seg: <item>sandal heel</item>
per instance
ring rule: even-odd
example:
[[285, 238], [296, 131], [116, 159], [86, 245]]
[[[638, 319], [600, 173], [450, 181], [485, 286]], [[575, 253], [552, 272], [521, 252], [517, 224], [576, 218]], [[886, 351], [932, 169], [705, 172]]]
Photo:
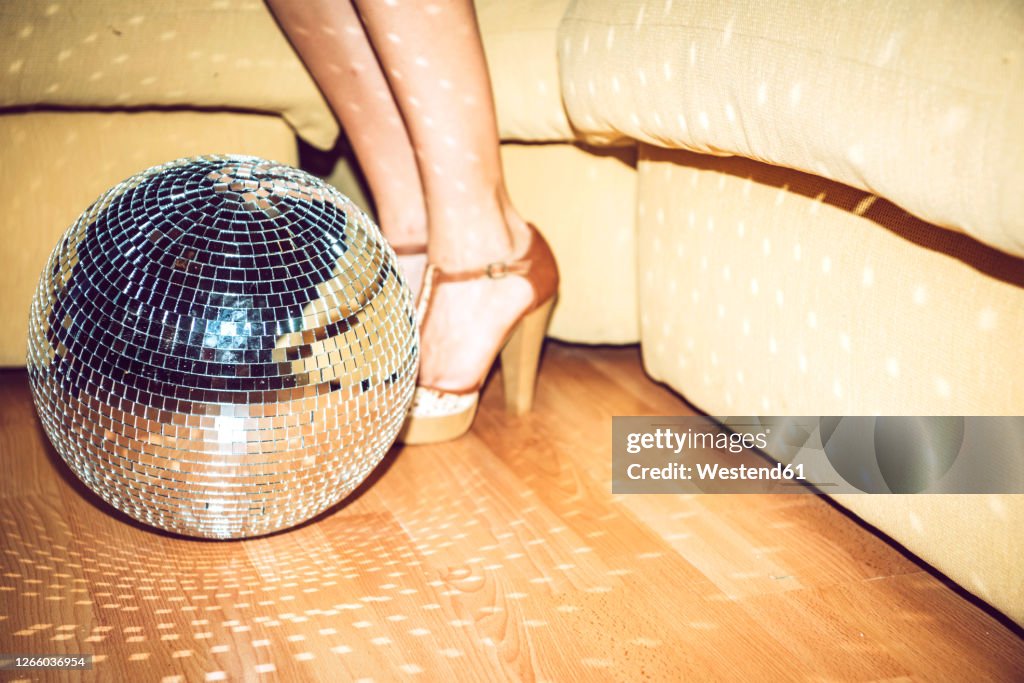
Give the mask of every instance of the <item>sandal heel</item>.
[[548, 323], [555, 299], [552, 297], [522, 318], [515, 328], [501, 352], [502, 374], [507, 412], [513, 415], [520, 415], [531, 411], [534, 396], [539, 358]]

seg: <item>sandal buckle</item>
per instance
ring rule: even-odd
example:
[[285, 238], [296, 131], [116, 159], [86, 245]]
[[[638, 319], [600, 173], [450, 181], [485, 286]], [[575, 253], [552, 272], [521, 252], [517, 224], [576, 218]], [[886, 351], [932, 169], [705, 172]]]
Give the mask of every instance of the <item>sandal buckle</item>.
[[495, 262], [487, 264], [485, 271], [487, 277], [493, 279], [499, 279], [508, 275], [509, 271], [509, 265], [505, 262]]

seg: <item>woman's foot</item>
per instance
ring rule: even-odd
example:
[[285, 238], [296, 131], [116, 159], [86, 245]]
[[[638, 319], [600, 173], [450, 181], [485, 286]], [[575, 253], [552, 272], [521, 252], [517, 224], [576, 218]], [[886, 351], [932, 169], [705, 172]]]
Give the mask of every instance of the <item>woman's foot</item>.
[[514, 413], [530, 410], [538, 357], [557, 288], [557, 269], [548, 245], [534, 229], [528, 228], [525, 245], [517, 236], [515, 250], [505, 258], [458, 271], [444, 270], [432, 265], [429, 270], [420, 303], [421, 365], [418, 385], [410, 414], [400, 439], [409, 444], [435, 442], [457, 438], [470, 428], [476, 409], [478, 392], [497, 356], [501, 353], [507, 406]]
[[524, 277], [477, 277], [454, 281], [444, 277], [444, 273], [484, 272], [490, 263], [511, 263], [523, 258], [530, 246], [530, 230], [521, 220], [518, 226], [509, 228], [512, 247], [503, 253], [491, 251], [476, 257], [463, 251], [457, 260], [444, 260], [436, 264], [442, 275], [434, 279], [429, 301], [422, 313], [420, 332], [421, 347], [419, 385], [451, 392], [467, 392], [481, 384], [494, 361], [498, 347], [506, 337], [511, 327], [533, 300], [533, 287]]

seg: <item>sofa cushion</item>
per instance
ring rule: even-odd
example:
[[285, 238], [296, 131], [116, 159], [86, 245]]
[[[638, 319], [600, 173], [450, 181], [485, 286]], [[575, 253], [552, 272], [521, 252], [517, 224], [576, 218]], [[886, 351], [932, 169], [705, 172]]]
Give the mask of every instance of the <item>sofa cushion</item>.
[[281, 114], [300, 136], [319, 148], [331, 148], [338, 134], [338, 125], [317, 88], [261, 0], [184, 0], [172, 3], [156, 0], [113, 2], [94, 0], [69, 0], [61, 3], [5, 2], [0, 7], [0, 109], [38, 105], [94, 109], [187, 108], [248, 110]]
[[[106, 2], [95, 0], [72, 0], [63, 3], [13, 2], [0, 7], [0, 109], [38, 105], [97, 109], [169, 107], [220, 108], [273, 112], [283, 115], [301, 137], [319, 148], [331, 148], [339, 128], [320, 92], [261, 0], [209, 0]], [[574, 137], [563, 108], [558, 78], [556, 33], [569, 0], [534, 0], [514, 4], [501, 0], [478, 0], [477, 9], [492, 79], [502, 139], [526, 141], [571, 141]]]
[[636, 147], [593, 150], [570, 144], [526, 144], [504, 143], [501, 148], [505, 174], [510, 195], [517, 208], [537, 224], [555, 254], [561, 278], [559, 293], [548, 334], [564, 341], [593, 344], [635, 343], [639, 338], [638, 326], [635, 216], [636, 196]]
[[537, 142], [552, 141], [572, 141], [575, 136], [568, 122], [562, 102], [557, 61], [557, 30], [570, 0], [529, 0], [513, 2], [506, 0], [477, 0], [476, 7], [494, 92], [500, 136], [504, 140]]
[[0, 115], [0, 187], [4, 187], [0, 233], [0, 318], [4, 323], [4, 333], [0, 337], [0, 367], [25, 365], [29, 306], [44, 265], [60, 236], [94, 200], [115, 184], [144, 169], [178, 158], [214, 152], [252, 154], [291, 164], [298, 162], [294, 133], [279, 116], [227, 112], [33, 112]]
[[965, 3], [954, 0], [765, 3], [754, 0], [675, 2], [577, 0], [568, 10], [559, 35], [561, 79], [570, 122], [587, 137], [607, 141], [623, 135], [661, 146], [717, 154], [736, 154], [821, 175], [883, 196], [931, 223], [962, 231], [1011, 254], [1024, 254], [1024, 4], [1012, 2]]
[[712, 415], [1015, 415], [1024, 412], [1024, 366], [1020, 362], [1020, 339], [1024, 338], [1024, 261], [952, 232], [941, 230], [870, 194], [812, 175], [740, 158], [720, 158], [641, 145], [638, 166], [637, 264], [643, 352], [647, 372], [675, 387], [697, 406]]

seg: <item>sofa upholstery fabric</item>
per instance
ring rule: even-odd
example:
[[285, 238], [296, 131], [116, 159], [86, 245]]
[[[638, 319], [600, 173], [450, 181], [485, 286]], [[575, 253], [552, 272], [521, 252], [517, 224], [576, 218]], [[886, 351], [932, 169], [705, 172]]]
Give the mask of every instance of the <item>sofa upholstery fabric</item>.
[[557, 31], [570, 0], [482, 0], [475, 3], [493, 88], [501, 140], [537, 142], [572, 142], [576, 137], [570, 126], [563, 107], [557, 60]]
[[0, 187], [4, 187], [0, 247], [0, 318], [4, 323], [4, 333], [0, 337], [0, 367], [25, 365], [29, 305], [44, 264], [60, 236], [94, 200], [116, 183], [148, 167], [182, 157], [215, 152], [251, 154], [293, 164], [297, 162], [294, 133], [280, 117], [253, 114], [148, 111], [136, 113], [112, 112], [36, 112], [0, 115]]
[[1024, 338], [1024, 272], [1023, 262], [961, 235], [939, 230], [878, 197], [819, 177], [740, 158], [722, 158], [641, 146], [638, 175], [638, 243], [641, 337], [648, 371], [682, 390], [688, 398], [713, 415], [922, 415], [1019, 414], [1024, 407], [1024, 375], [1019, 340]]
[[3, 2], [0, 9], [0, 108], [37, 106], [82, 109], [192, 108], [279, 113], [306, 142], [325, 149], [332, 147], [338, 134], [338, 125], [314, 83], [261, 0], [134, 0], [125, 3], [100, 0], [67, 0], [63, 2]]
[[1024, 30], [1024, 3], [1008, 0], [967, 3], [955, 0], [766, 3], [753, 0], [718, 2], [576, 0], [569, 8], [559, 33], [560, 70], [570, 123], [591, 140], [632, 138], [660, 146], [716, 154], [734, 154], [809, 172], [882, 196], [930, 223], [961, 231], [1010, 254], [1024, 255]]

